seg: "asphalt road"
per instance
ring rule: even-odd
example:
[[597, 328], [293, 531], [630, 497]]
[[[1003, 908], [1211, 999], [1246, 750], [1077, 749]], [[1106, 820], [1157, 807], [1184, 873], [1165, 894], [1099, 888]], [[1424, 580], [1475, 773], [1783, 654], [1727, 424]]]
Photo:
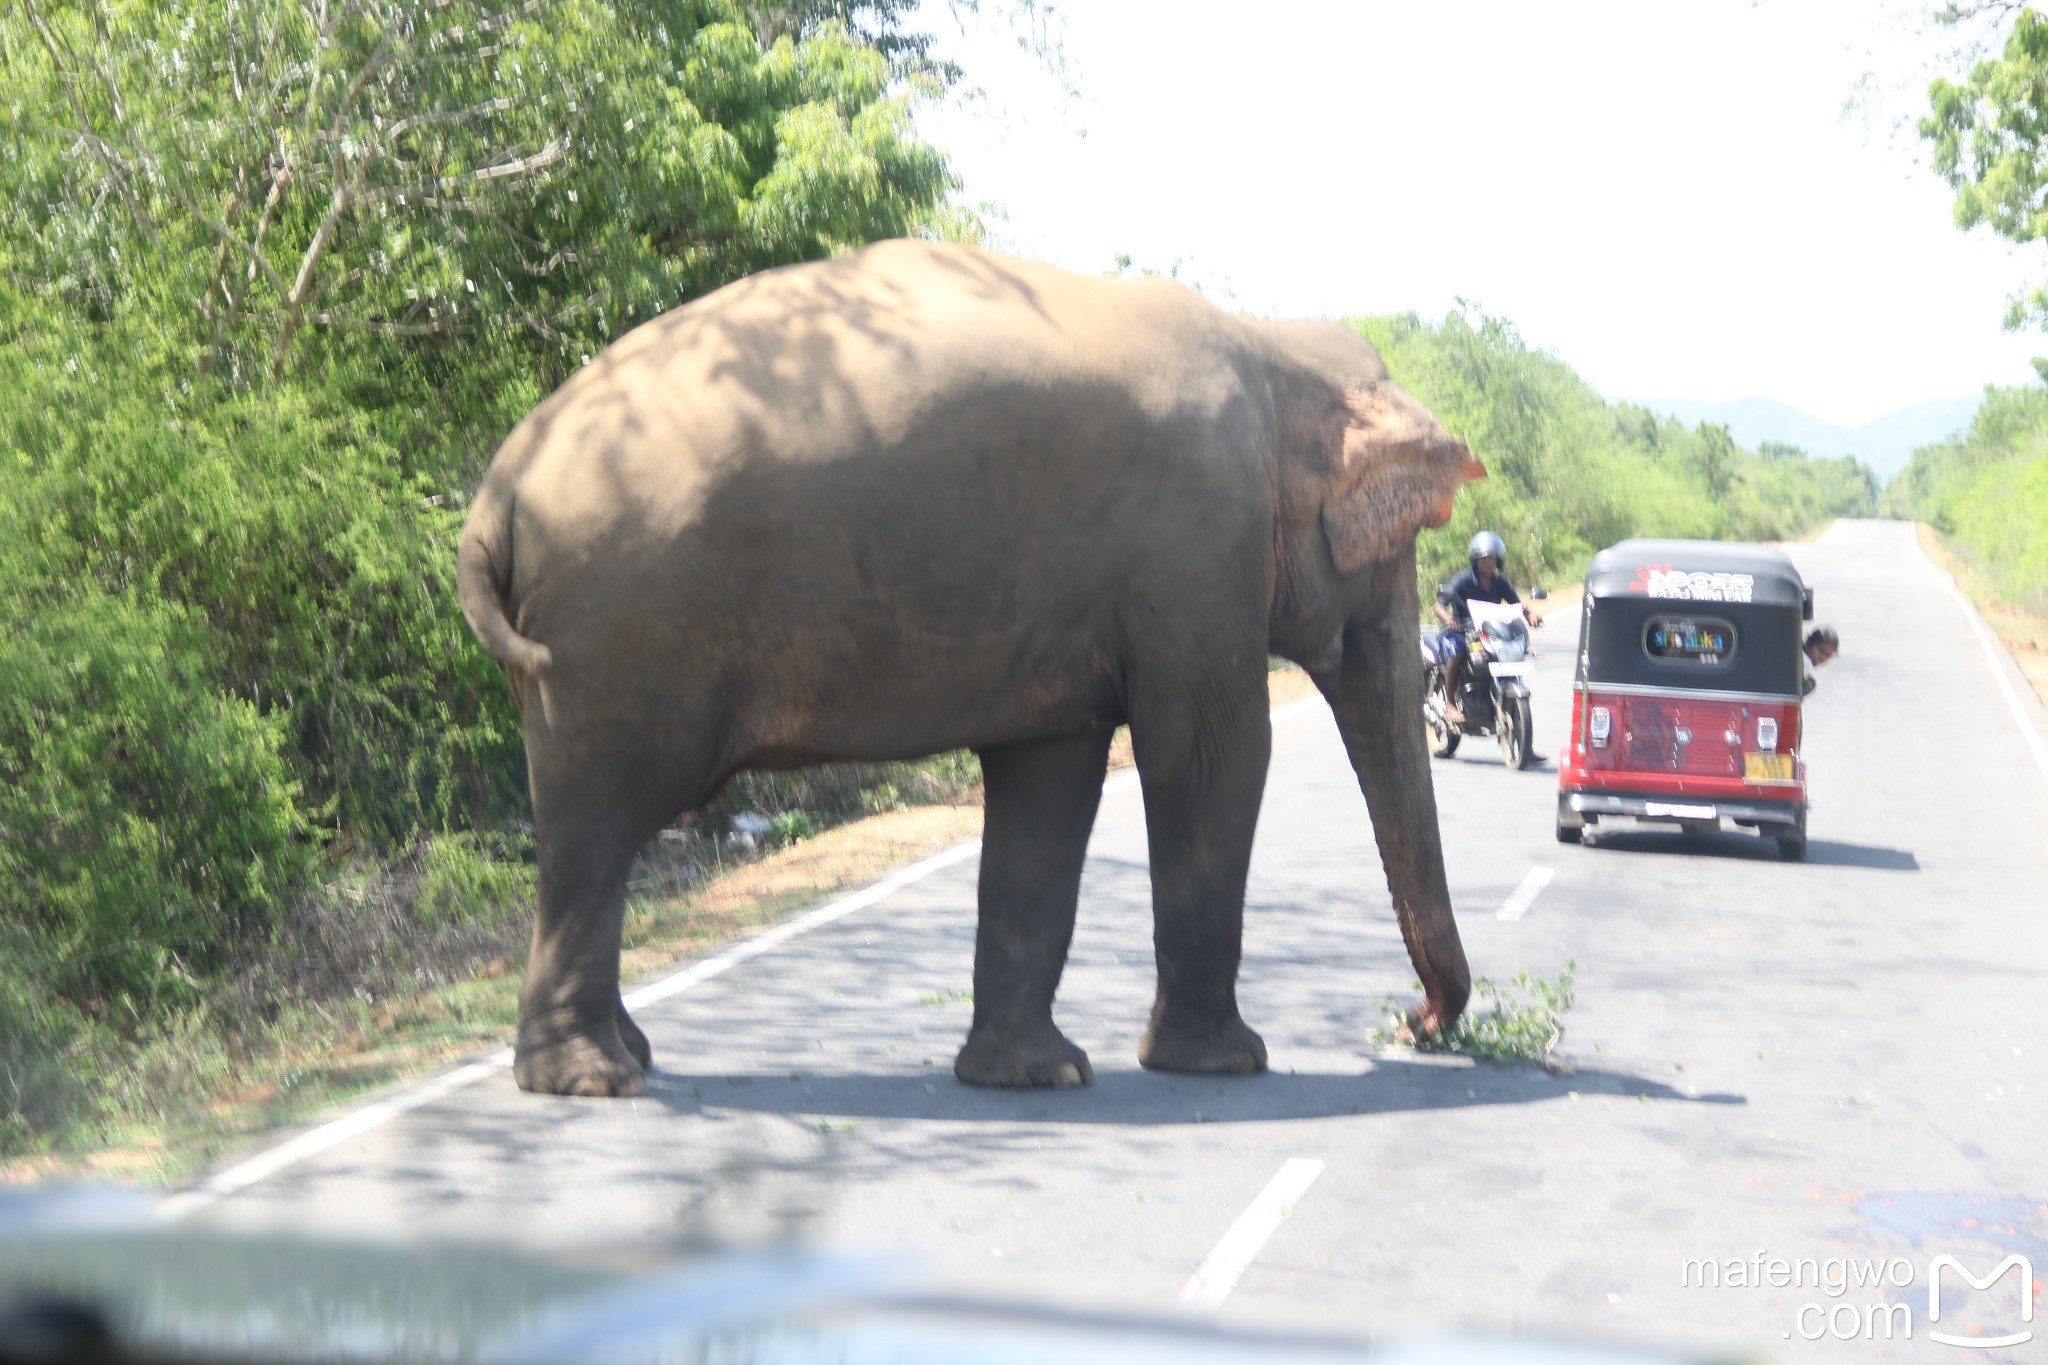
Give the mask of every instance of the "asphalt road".
[[[396, 1095], [258, 1167], [234, 1166], [171, 1209], [199, 1219], [376, 1234], [506, 1237], [540, 1245], [653, 1240], [913, 1249], [945, 1283], [1044, 1299], [1170, 1312], [1188, 1295], [1231, 1315], [1389, 1337], [1461, 1327], [1692, 1349], [1742, 1349], [1770, 1358], [1971, 1358], [1927, 1334], [2034, 1330], [2032, 1343], [1977, 1358], [2048, 1359], [2048, 1311], [2022, 1322], [2015, 1274], [1980, 1293], [1951, 1280], [1938, 1322], [1926, 1313], [1929, 1258], [1947, 1252], [1979, 1276], [2013, 1252], [2048, 1279], [2047, 776], [2020, 727], [2048, 735], [2048, 717], [2002, 656], [2015, 711], [1963, 609], [1897, 523], [1846, 523], [1793, 552], [1845, 646], [1809, 703], [1810, 855], [1795, 866], [1749, 835], [1614, 834], [1592, 849], [1553, 841], [1554, 764], [1516, 774], [1481, 740], [1435, 768], [1454, 902], [1474, 972], [1499, 980], [1577, 965], [1577, 1000], [1561, 1050], [1576, 1074], [1504, 1069], [1368, 1046], [1385, 995], [1409, 998], [1410, 971], [1395, 928], [1362, 801], [1320, 701], [1276, 717], [1274, 759], [1251, 877], [1241, 1004], [1272, 1053], [1269, 1075], [1217, 1082], [1145, 1073], [1134, 1060], [1153, 980], [1142, 811], [1135, 787], [1112, 781], [1093, 840], [1058, 1020], [1094, 1060], [1096, 1084], [1076, 1093], [992, 1093], [959, 1087], [949, 1068], [968, 1021], [975, 865], [971, 854], [636, 1010], [658, 1059], [645, 1097], [626, 1103], [522, 1096], [498, 1063]], [[1682, 1284], [1691, 1257], [1769, 1281], [1772, 1258], [1896, 1260], [1890, 1288]], [[1568, 709], [1569, 615], [1545, 639], [1536, 682], [1538, 751], [1553, 759]], [[1904, 1303], [1914, 1338], [1887, 1342], [1870, 1308]]]

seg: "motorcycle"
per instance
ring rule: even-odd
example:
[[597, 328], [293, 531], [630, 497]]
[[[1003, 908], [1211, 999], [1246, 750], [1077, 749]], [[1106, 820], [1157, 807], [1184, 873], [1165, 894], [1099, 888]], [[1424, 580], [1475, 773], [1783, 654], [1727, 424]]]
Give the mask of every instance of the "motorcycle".
[[[1445, 759], [1455, 753], [1464, 736], [1496, 736], [1506, 766], [1519, 771], [1528, 765], [1534, 753], [1530, 691], [1533, 664], [1529, 662], [1530, 632], [1519, 606], [1472, 601], [1467, 604], [1472, 618], [1471, 631], [1424, 630], [1421, 645], [1428, 678], [1423, 711], [1431, 755]], [[1467, 665], [1462, 674], [1458, 707], [1465, 717], [1462, 724], [1451, 721], [1446, 710], [1445, 684], [1449, 670], [1442, 651], [1446, 640], [1467, 651]]]

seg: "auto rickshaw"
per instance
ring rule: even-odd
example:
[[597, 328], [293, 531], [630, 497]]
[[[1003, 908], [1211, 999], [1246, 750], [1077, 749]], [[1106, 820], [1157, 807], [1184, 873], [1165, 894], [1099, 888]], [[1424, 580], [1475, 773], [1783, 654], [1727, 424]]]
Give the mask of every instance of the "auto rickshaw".
[[1752, 543], [1630, 539], [1596, 554], [1585, 579], [1570, 730], [1560, 757], [1556, 833], [1559, 842], [1577, 843], [1604, 824], [1629, 820], [1700, 830], [1718, 829], [1724, 820], [1774, 839], [1780, 856], [1793, 861], [1805, 855], [1807, 830], [1801, 711], [1806, 679], [1801, 624], [1813, 616], [1812, 594], [1784, 552]]

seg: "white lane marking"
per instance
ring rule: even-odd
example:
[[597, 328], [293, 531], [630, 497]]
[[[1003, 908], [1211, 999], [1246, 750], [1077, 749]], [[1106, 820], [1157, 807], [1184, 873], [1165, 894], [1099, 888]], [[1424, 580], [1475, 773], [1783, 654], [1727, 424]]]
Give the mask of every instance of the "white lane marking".
[[160, 1200], [155, 1211], [164, 1219], [177, 1219], [235, 1193], [271, 1175], [397, 1117], [468, 1086], [510, 1066], [513, 1054], [509, 1047], [309, 1131], [259, 1155], [209, 1177], [193, 1187]]
[[[164, 1219], [177, 1219], [238, 1192], [278, 1172], [392, 1120], [478, 1082], [511, 1066], [513, 1050], [505, 1048], [313, 1129], [159, 1201], [155, 1209]], [[679, 994], [789, 940], [873, 904], [919, 880], [976, 854], [981, 846], [979, 839], [962, 843], [905, 868], [872, 885], [780, 925], [622, 997], [630, 1010]]]
[[1497, 912], [1497, 918], [1504, 921], [1519, 921], [1555, 875], [1554, 869], [1538, 866], [1529, 871]]
[[2048, 746], [2028, 717], [1998, 658], [1998, 649], [1991, 634], [1972, 605], [1957, 587], [1951, 578], [1934, 563], [1921, 544], [1915, 527], [1912, 541], [1935, 579], [1956, 603], [1984, 651], [1988, 666], [2004, 697], [2044, 779], [2048, 781]]
[[[320, 1126], [160, 1200], [155, 1209], [164, 1219], [177, 1219], [238, 1192], [286, 1168], [475, 1083], [511, 1065], [513, 1051], [505, 1048]], [[923, 878], [978, 853], [982, 844], [975, 838], [898, 871], [871, 886], [767, 931], [622, 997], [629, 1011], [680, 994], [792, 939], [870, 905]], [[1105, 795], [1138, 784], [1136, 769], [1111, 777], [1103, 787]], [[1322, 699], [1316, 695], [1274, 709], [1272, 719], [1283, 719]]]
[[1288, 1160], [1226, 1233], [1185, 1286], [1180, 1296], [1180, 1302], [1207, 1307], [1220, 1305], [1268, 1239], [1325, 1168], [1321, 1160], [1298, 1158]]

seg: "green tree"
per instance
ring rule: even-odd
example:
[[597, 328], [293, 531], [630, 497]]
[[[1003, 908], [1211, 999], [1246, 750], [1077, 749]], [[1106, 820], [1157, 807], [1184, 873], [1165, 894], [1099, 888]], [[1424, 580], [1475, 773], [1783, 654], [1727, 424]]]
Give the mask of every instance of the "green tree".
[[[2011, 15], [2011, 27], [1999, 54], [1978, 63], [1959, 84], [1941, 76], [1930, 83], [1930, 112], [1918, 124], [1919, 133], [1932, 147], [1933, 166], [1955, 192], [1954, 219], [1964, 231], [1983, 225], [2017, 244], [2048, 238], [2048, 105], [2048, 18], [2023, 5], [1951, 5], [1942, 17], [1952, 24], [1990, 12]], [[2008, 327], [2048, 324], [2048, 286], [2037, 286], [2010, 298], [2005, 321]]]
[[1355, 327], [1379, 348], [1393, 377], [1426, 402], [1487, 466], [1491, 475], [1460, 494], [1450, 525], [1419, 538], [1419, 576], [1424, 593], [1462, 566], [1467, 540], [1481, 526], [1500, 532], [1510, 545], [1511, 574], [1522, 584], [1568, 580], [1580, 573], [1593, 550], [1633, 535], [1766, 539], [1794, 537], [1829, 516], [1867, 514], [1874, 509], [1876, 478], [1857, 462], [1754, 455], [1737, 447], [1723, 426], [1704, 425], [1693, 430], [1634, 405], [1610, 405], [1555, 355], [1529, 349], [1509, 322], [1484, 316], [1466, 304], [1433, 326], [1410, 314], [1358, 320]]
[[830, 21], [762, 47], [737, 10], [715, 0], [563, 1], [514, 7], [495, 0], [225, 0], [112, 7], [99, 0], [24, 0], [0, 28], [9, 98], [0, 104], [21, 190], [0, 207], [0, 236], [18, 245], [6, 265], [85, 310], [140, 305], [187, 327], [205, 344], [207, 369], [246, 381], [280, 377], [301, 338], [405, 340], [522, 329], [573, 362], [625, 327], [742, 274], [933, 224], [950, 183], [942, 156], [910, 135], [905, 95], [891, 93], [888, 60]]
[[[2048, 17], [2017, 0], [1956, 0], [1937, 14], [1948, 25], [2009, 25], [1995, 53], [1978, 62], [1960, 83], [1938, 78], [1930, 86], [1930, 112], [1919, 124], [1920, 133], [1933, 147], [1933, 165], [1956, 192], [1954, 220], [1965, 231], [1983, 225], [2018, 245], [2048, 239]], [[1930, 522], [2017, 600], [2048, 613], [2048, 403], [2048, 391], [1991, 388], [1965, 437], [1921, 448], [1885, 493], [1893, 512]], [[2005, 320], [2007, 327], [2048, 326], [2048, 286], [2037, 285], [2010, 298]], [[2034, 367], [2048, 381], [2048, 361], [2037, 359]]]

